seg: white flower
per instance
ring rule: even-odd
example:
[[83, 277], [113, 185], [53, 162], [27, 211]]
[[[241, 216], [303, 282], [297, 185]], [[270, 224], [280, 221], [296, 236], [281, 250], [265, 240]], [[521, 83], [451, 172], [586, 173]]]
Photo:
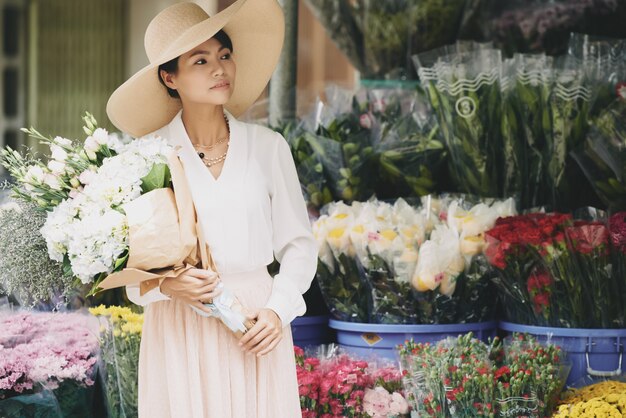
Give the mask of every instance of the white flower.
[[25, 181], [30, 183], [41, 184], [43, 183], [45, 177], [45, 173], [43, 169], [38, 165], [33, 165], [28, 168], [25, 177]]
[[85, 185], [89, 184], [94, 178], [96, 176], [96, 172], [93, 171], [89, 169], [87, 169], [80, 174], [78, 178], [80, 182], [81, 183]]
[[100, 144], [92, 137], [94, 136], [90, 136], [85, 139], [83, 148], [84, 148], [86, 152], [93, 153], [97, 152], [100, 148]]
[[465, 268], [465, 262], [460, 252], [459, 238], [456, 232], [447, 226], [437, 226], [433, 232], [430, 239], [420, 247], [417, 265], [412, 282], [414, 287], [419, 291], [434, 290], [441, 286], [441, 293], [450, 297], [454, 292], [457, 278]]
[[56, 136], [53, 140], [54, 143], [59, 145], [68, 147], [72, 146], [72, 141], [68, 139], [58, 136]]
[[331, 250], [327, 242], [327, 228], [326, 221], [328, 217], [327, 215], [322, 215], [313, 223], [312, 228], [313, 235], [317, 242], [318, 246], [318, 256], [321, 261], [332, 271], [334, 271], [334, 264], [333, 255]]
[[60, 174], [64, 174], [66, 171], [66, 164], [63, 162], [55, 160], [50, 160], [47, 165], [48, 169], [53, 173], [58, 175]]
[[94, 141], [100, 145], [104, 145], [108, 144], [109, 138], [108, 132], [105, 129], [101, 128], [97, 128], [92, 134], [91, 138], [92, 137]]
[[56, 160], [57, 161], [62, 162], [66, 161], [66, 160], [68, 156], [67, 152], [61, 147], [57, 145], [53, 144], [50, 145], [51, 155], [52, 159]]
[[58, 177], [56, 175], [52, 174], [46, 174], [44, 177], [44, 183], [52, 189], [55, 190], [61, 190], [61, 184]]

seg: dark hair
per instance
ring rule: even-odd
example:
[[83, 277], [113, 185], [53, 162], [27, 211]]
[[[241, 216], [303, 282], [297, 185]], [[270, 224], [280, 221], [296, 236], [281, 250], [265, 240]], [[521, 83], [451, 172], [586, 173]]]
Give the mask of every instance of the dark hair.
[[[168, 93], [170, 97], [176, 98], [180, 98], [178, 91], [174, 89], [169, 88], [165, 83], [162, 78], [160, 74], [162, 69], [163, 70], [170, 74], [175, 74], [178, 70], [178, 63], [180, 56], [160, 65], [158, 69], [157, 75], [162, 85], [166, 88]], [[232, 42], [229, 36], [222, 30], [220, 30], [212, 37], [219, 41], [222, 46], [228, 48], [231, 52], [234, 52]]]

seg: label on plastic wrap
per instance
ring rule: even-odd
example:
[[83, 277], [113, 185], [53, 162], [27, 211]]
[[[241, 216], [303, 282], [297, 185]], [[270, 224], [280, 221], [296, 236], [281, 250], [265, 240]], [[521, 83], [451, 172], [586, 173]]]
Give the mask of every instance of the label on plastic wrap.
[[378, 335], [374, 333], [365, 333], [361, 335], [361, 338], [370, 346], [372, 346], [378, 343], [378, 342], [382, 341], [382, 338]]
[[538, 400], [535, 394], [533, 396], [525, 397], [513, 397], [497, 400], [501, 407], [500, 414], [501, 417], [523, 418], [524, 417], [533, 417], [537, 416], [538, 408]]
[[476, 111], [477, 107], [476, 102], [470, 97], [461, 97], [456, 103], [456, 110], [459, 116], [467, 119], [473, 117]]

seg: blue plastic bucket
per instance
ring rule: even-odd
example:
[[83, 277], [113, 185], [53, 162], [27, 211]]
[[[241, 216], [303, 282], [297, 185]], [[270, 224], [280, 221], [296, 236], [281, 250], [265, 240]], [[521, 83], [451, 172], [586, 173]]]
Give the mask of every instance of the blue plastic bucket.
[[291, 327], [294, 345], [298, 346], [302, 348], [310, 346], [330, 343], [334, 341], [332, 329], [331, 331], [328, 326], [329, 319], [328, 315], [323, 315], [321, 316], [297, 317], [291, 322]]
[[348, 351], [362, 357], [368, 357], [372, 355], [376, 355], [392, 359], [396, 357], [396, 346], [412, 338], [417, 342], [436, 342], [450, 336], [455, 337], [472, 331], [476, 338], [485, 341], [496, 336], [497, 322], [493, 321], [476, 323], [458, 324], [424, 325], [399, 325], [356, 323], [340, 321], [332, 319], [329, 322], [329, 326], [337, 331], [337, 343]]
[[624, 346], [626, 339], [626, 329], [593, 329], [559, 328], [522, 325], [506, 322], [500, 322], [499, 328], [509, 333], [516, 332], [532, 334], [540, 341], [544, 342], [548, 340], [553, 343], [560, 346], [566, 353], [566, 361], [571, 362], [571, 370], [566, 382], [567, 386], [577, 386], [584, 385], [586, 381], [580, 379], [587, 378], [611, 378], [623, 374], [626, 370], [625, 366], [622, 361]]

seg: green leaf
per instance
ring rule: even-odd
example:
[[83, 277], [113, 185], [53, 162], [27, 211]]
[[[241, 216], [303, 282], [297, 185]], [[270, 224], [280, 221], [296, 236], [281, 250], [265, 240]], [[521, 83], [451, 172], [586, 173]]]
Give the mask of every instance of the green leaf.
[[143, 193], [147, 193], [153, 190], [169, 187], [169, 185], [171, 178], [171, 174], [168, 165], [163, 163], [161, 164], [155, 164], [150, 171], [146, 176], [142, 178], [142, 183], [141, 187]]

